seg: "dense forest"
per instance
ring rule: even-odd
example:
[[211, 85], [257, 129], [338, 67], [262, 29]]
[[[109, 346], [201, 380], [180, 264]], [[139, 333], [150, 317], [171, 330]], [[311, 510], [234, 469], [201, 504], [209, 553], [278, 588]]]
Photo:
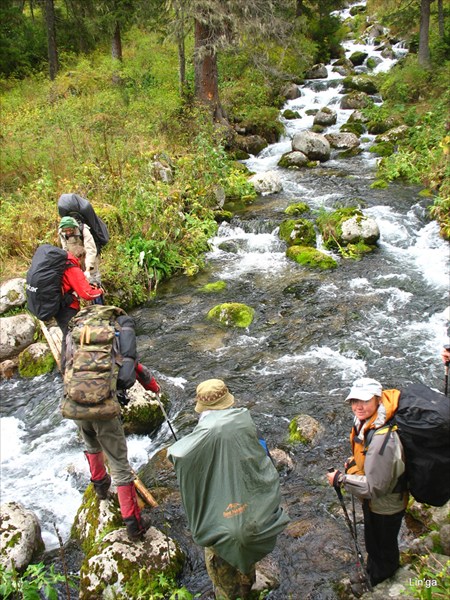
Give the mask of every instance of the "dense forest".
[[[240, 132], [261, 136], [272, 144], [283, 132], [278, 116], [285, 99], [283, 90], [289, 82], [301, 83], [311, 65], [343, 56], [342, 43], [350, 29], [332, 13], [347, 3], [328, 0], [254, 0], [248, 3], [231, 0], [4, 0], [0, 8], [0, 75], [2, 135], [1, 174], [2, 278], [24, 274], [38, 243], [57, 243], [57, 198], [63, 193], [75, 192], [88, 199], [106, 222], [114, 242], [104, 249], [102, 271], [108, 301], [130, 307], [141, 303], [155, 290], [159, 281], [176, 273], [194, 274], [201, 268], [208, 241], [230, 202], [251, 202], [256, 194], [239, 159], [246, 155], [238, 140]], [[356, 5], [352, 35], [362, 34], [374, 21], [389, 27], [392, 39], [404, 40], [410, 52], [388, 73], [373, 75], [384, 102], [364, 109], [371, 119], [389, 119], [408, 126], [408, 133], [379, 161], [377, 185], [386, 185], [398, 178], [423, 186], [430, 197], [430, 215], [439, 221], [443, 237], [450, 239], [450, 192], [448, 161], [450, 147], [448, 71], [450, 54], [449, 0], [368, 0], [366, 7]]]

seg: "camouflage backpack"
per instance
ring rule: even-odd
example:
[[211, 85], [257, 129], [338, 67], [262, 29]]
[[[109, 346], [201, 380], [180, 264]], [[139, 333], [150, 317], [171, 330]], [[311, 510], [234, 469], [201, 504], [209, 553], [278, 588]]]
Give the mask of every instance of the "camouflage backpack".
[[72, 408], [69, 414], [62, 414], [68, 418], [84, 419], [109, 418], [121, 412], [116, 399], [117, 378], [121, 361], [119, 336], [120, 327], [116, 322], [117, 318], [126, 314], [122, 309], [112, 306], [92, 305], [82, 309], [72, 320], [70, 330], [67, 336], [66, 367], [64, 378], [64, 387], [65, 399], [69, 401]]

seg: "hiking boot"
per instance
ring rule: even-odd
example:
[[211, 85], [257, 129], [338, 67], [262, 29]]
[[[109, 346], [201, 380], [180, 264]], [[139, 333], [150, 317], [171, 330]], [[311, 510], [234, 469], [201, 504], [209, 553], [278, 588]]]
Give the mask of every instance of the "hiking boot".
[[107, 494], [111, 484], [111, 476], [107, 473], [102, 479], [97, 481], [91, 480], [93, 484], [98, 499], [103, 500], [107, 498]]
[[128, 538], [132, 541], [141, 541], [144, 537], [145, 533], [150, 525], [150, 521], [145, 518], [141, 516], [140, 520], [134, 516], [123, 519], [125, 524]]

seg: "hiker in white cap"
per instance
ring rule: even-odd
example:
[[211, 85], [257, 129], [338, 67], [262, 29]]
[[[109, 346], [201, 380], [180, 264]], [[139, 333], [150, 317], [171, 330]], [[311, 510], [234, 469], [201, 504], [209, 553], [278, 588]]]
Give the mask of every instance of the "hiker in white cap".
[[354, 416], [354, 421], [350, 439], [353, 454], [345, 463], [345, 475], [338, 470], [326, 474], [330, 485], [343, 486], [345, 490], [362, 501], [364, 518], [364, 535], [367, 554], [367, 572], [373, 587], [394, 574], [399, 565], [398, 535], [408, 499], [404, 474], [405, 470], [404, 453], [395, 425], [386, 425], [395, 412], [400, 394], [398, 390], [382, 390], [382, 386], [377, 380], [369, 378], [360, 378], [355, 381], [346, 399], [350, 403]]

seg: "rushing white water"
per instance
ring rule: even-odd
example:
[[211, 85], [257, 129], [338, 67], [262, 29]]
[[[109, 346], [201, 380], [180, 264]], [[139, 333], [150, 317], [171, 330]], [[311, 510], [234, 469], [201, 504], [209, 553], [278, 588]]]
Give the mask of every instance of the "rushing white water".
[[[308, 283], [317, 287], [301, 296], [311, 312], [299, 315], [279, 290], [304, 283], [297, 266], [286, 258], [285, 249], [277, 235], [277, 224], [270, 230], [249, 230], [238, 223], [222, 224], [212, 243], [207, 265], [214, 279], [224, 279], [236, 293], [234, 300], [241, 301], [239, 294], [251, 293], [251, 300], [262, 312], [254, 329], [229, 335], [219, 332], [215, 337], [203, 322], [204, 297], [189, 288], [179, 297], [168, 293], [143, 321], [150, 329], [139, 340], [140, 350], [152, 356], [158, 370], [155, 374], [175, 399], [179, 395], [185, 404], [184, 392], [190, 382], [206, 373], [221, 372], [238, 386], [240, 378], [248, 377], [250, 387], [261, 381], [296, 382], [304, 398], [336, 396], [355, 378], [369, 373], [387, 375], [396, 370], [404, 377], [403, 365], [407, 359], [422, 379], [428, 373], [436, 379], [439, 367], [439, 349], [445, 341], [445, 322], [443, 311], [448, 301], [449, 262], [448, 245], [439, 235], [437, 224], [422, 220], [420, 205], [415, 205], [405, 212], [402, 202], [393, 197], [404, 193], [400, 187], [379, 194], [380, 202], [372, 201], [365, 212], [375, 218], [381, 231], [377, 260], [362, 259], [360, 270], [346, 280], [340, 279], [339, 268], [330, 278], [315, 276]], [[56, 526], [63, 539], [67, 539], [83, 492], [89, 480], [88, 468], [74, 424], [59, 417], [58, 402], [62, 392], [60, 376], [48, 375], [29, 382], [17, 380], [2, 383], [1, 458], [1, 502], [20, 501], [39, 516], [47, 549], [57, 546]], [[325, 177], [321, 188], [306, 175], [280, 169], [277, 164], [282, 154], [291, 150], [291, 138], [298, 131], [311, 128], [313, 118], [306, 111], [330, 105], [338, 114], [337, 124], [327, 130], [336, 132], [352, 112], [339, 109], [342, 78], [328, 65], [329, 79], [304, 83], [301, 97], [287, 102], [284, 107], [299, 111], [301, 118], [288, 121], [281, 118], [287, 130], [284, 139], [244, 162], [256, 173], [276, 169], [283, 181], [283, 192], [275, 200], [265, 199], [278, 215], [289, 203], [303, 200], [314, 210], [330, 207], [343, 196], [351, 196], [353, 178], [361, 182], [373, 180], [376, 157], [367, 152], [345, 163], [350, 176], [345, 179]], [[347, 338], [344, 331], [330, 336], [320, 335], [314, 327], [318, 321], [337, 311], [340, 303], [351, 305], [354, 300], [360, 305], [361, 325], [355, 325]], [[170, 442], [170, 433], [166, 423], [152, 440], [146, 436], [128, 437], [129, 458], [133, 468], [138, 469], [161, 447]], [[376, 71], [388, 70], [395, 59], [383, 58], [371, 43], [362, 45], [348, 41], [345, 46], [347, 56], [360, 49], [379, 60]], [[285, 426], [287, 414], [275, 406], [260, 413], [275, 428], [278, 419]], [[272, 339], [273, 331], [280, 322], [285, 328], [283, 335]], [[328, 166], [343, 168], [344, 162], [334, 155]], [[311, 337], [303, 342], [300, 335], [311, 326]], [[192, 363], [197, 347], [201, 347], [199, 364]], [[269, 392], [276, 400], [278, 388], [276, 384]], [[293, 395], [283, 402], [294, 404], [298, 399]], [[317, 389], [310, 381], [317, 371]], [[163, 324], [159, 330], [154, 323], [159, 321]], [[317, 315], [312, 311], [323, 306]]]

